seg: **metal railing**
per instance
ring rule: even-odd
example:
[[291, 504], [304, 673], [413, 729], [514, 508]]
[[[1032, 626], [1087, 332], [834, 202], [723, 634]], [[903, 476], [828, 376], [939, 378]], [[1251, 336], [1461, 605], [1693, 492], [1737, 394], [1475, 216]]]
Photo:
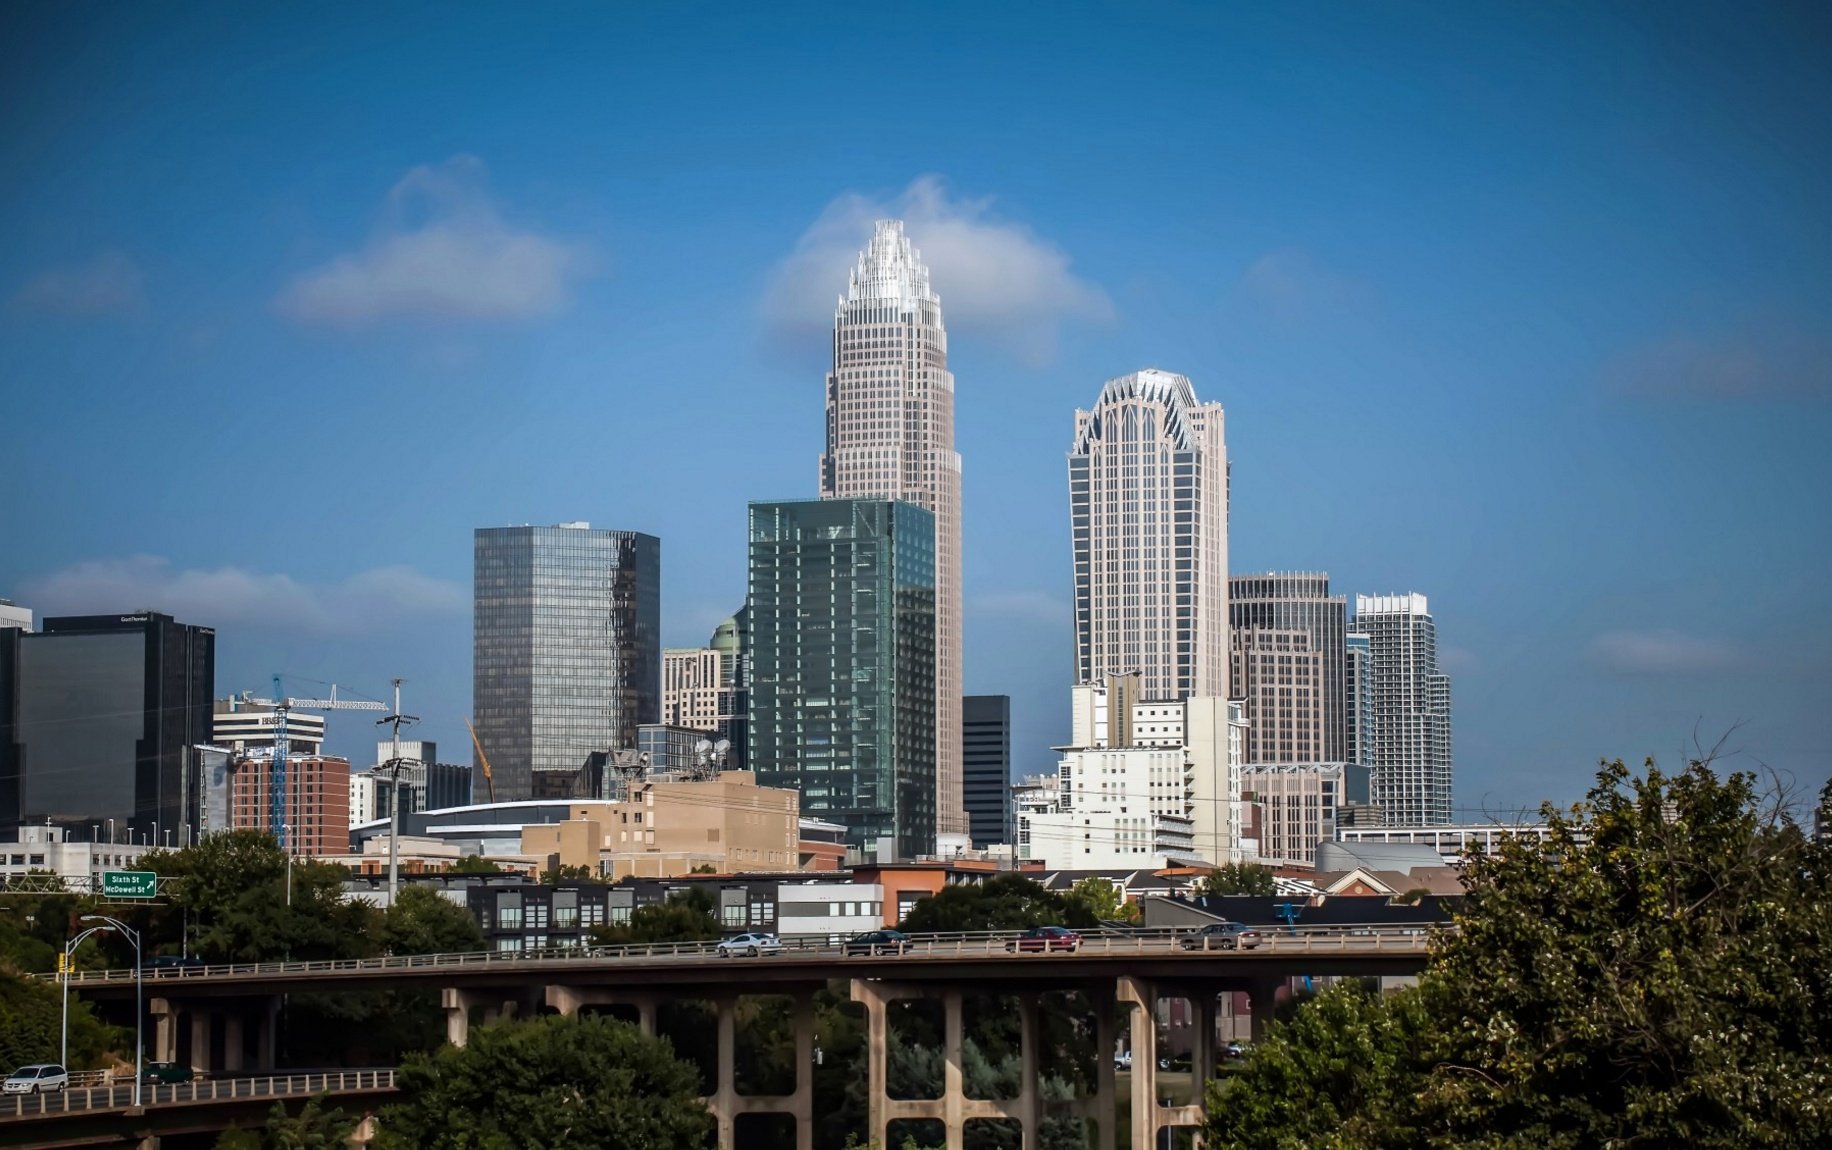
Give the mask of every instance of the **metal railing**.
[[[349, 1094], [392, 1091], [396, 1086], [393, 1068], [209, 1079], [187, 1083], [142, 1085], [142, 1105], [147, 1108], [157, 1106], [206, 1104], [242, 1099]], [[0, 1096], [0, 1120], [130, 1109], [134, 1103], [132, 1082], [120, 1085], [70, 1088], [46, 1094]]]
[[[579, 946], [349, 959], [219, 964], [146, 968], [138, 972], [147, 984], [158, 986], [205, 980], [376, 973], [444, 968], [475, 970], [534, 965], [563, 967], [580, 964], [720, 961], [719, 940], [603, 946]], [[1086, 954], [1158, 954], [1196, 950], [1215, 956], [1266, 954], [1425, 953], [1432, 933], [1447, 927], [1415, 924], [1356, 924], [1352, 925], [1258, 929], [1255, 945], [1237, 951], [1218, 936], [1201, 936], [1199, 926], [1083, 931], [1074, 952]], [[900, 952], [881, 946], [878, 953], [823, 935], [781, 937], [781, 949], [743, 962], [820, 957], [840, 959], [934, 957], [1034, 956], [1040, 952], [1034, 940], [1020, 941], [1021, 931], [912, 933]], [[133, 969], [75, 972], [68, 977], [72, 987], [130, 983], [137, 977]], [[1066, 947], [1041, 952], [1067, 954]]]

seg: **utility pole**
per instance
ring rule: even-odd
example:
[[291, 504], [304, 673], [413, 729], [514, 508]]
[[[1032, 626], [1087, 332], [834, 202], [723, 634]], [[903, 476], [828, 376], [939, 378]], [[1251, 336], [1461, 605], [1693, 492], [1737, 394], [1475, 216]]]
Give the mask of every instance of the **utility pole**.
[[400, 830], [400, 806], [399, 777], [402, 764], [400, 756], [400, 729], [402, 725], [418, 722], [418, 717], [402, 714], [400, 701], [402, 678], [392, 679], [394, 705], [392, 714], [378, 721], [377, 725], [392, 725], [392, 747], [388, 765], [392, 773], [389, 854], [389, 907], [393, 908], [398, 892], [398, 841]]

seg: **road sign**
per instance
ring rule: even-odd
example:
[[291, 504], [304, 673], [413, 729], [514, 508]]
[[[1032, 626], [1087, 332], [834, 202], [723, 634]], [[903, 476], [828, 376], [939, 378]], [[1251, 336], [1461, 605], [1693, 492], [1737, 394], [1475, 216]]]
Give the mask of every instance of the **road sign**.
[[132, 871], [104, 871], [102, 878], [102, 892], [105, 897], [144, 898], [154, 897], [157, 892], [157, 876], [154, 872]]

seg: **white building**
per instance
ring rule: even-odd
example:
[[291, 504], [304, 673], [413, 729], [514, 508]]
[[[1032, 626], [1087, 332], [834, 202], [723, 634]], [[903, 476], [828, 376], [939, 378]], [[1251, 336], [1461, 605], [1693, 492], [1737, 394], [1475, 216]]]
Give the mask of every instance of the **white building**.
[[930, 286], [929, 273], [898, 220], [879, 220], [868, 248], [861, 253], [834, 316], [833, 367], [826, 377], [826, 442], [820, 461], [821, 498], [901, 500], [934, 514], [936, 831], [940, 837], [969, 833], [964, 801], [962, 718], [962, 648], [961, 460], [954, 443], [954, 378], [947, 368], [947, 341], [939, 297]]
[[1439, 672], [1434, 621], [1424, 594], [1413, 594], [1357, 597], [1352, 633], [1368, 635], [1368, 665], [1371, 683], [1371, 743], [1365, 764], [1372, 768], [1373, 800], [1389, 824], [1425, 826], [1449, 824], [1453, 814], [1450, 679]]
[[377, 780], [375, 776], [366, 772], [360, 773], [353, 772], [349, 779], [349, 825], [354, 828], [374, 821], [377, 817]]
[[1092, 410], [1078, 410], [1069, 473], [1076, 598], [1077, 679], [1089, 683], [1113, 674], [1138, 673], [1145, 698], [1169, 700], [1229, 696], [1228, 490], [1223, 411], [1218, 403], [1199, 404], [1188, 377], [1151, 369], [1108, 380]]
[[59, 827], [26, 825], [19, 828], [13, 841], [0, 843], [0, 880], [9, 882], [35, 872], [56, 873], [67, 889], [81, 891], [100, 890], [102, 874], [106, 871], [133, 869], [139, 858], [150, 846], [108, 842], [70, 841], [65, 830]]
[[28, 632], [33, 631], [34, 617], [32, 610], [15, 605], [11, 600], [0, 599], [0, 629], [15, 628]]
[[1387, 826], [1368, 828], [1340, 828], [1334, 837], [1339, 841], [1352, 844], [1426, 845], [1436, 850], [1447, 863], [1459, 862], [1466, 850], [1481, 854], [1495, 854], [1506, 836], [1527, 837], [1543, 841], [1549, 837], [1549, 831], [1545, 824], [1534, 820], [1511, 824], [1468, 824], [1429, 826]]
[[722, 652], [709, 648], [672, 648], [663, 650], [663, 666], [661, 722], [668, 725], [711, 732], [719, 730], [719, 700], [722, 678]]
[[[273, 709], [233, 698], [215, 700], [213, 707], [212, 744], [243, 755], [261, 747], [272, 751], [277, 717]], [[295, 710], [288, 713], [286, 721], [289, 754], [317, 755], [321, 753], [326, 731], [325, 715]]]

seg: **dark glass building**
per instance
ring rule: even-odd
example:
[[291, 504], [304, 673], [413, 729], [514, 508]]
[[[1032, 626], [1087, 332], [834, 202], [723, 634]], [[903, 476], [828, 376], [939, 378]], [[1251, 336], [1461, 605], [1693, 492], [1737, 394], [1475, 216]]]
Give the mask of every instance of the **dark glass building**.
[[204, 785], [195, 746], [211, 742], [214, 681], [214, 630], [177, 623], [171, 616], [144, 611], [136, 614], [47, 618], [40, 634], [0, 628], [0, 835], [24, 824], [63, 826], [72, 838], [186, 844], [197, 837]]
[[963, 700], [963, 746], [964, 792], [972, 845], [980, 850], [997, 843], [1013, 843], [1011, 819], [1011, 752], [1010, 697], [1003, 695], [965, 696]]
[[803, 815], [846, 825], [849, 845], [906, 859], [933, 852], [936, 838], [935, 531], [932, 514], [912, 504], [866, 498], [751, 503], [749, 515], [748, 654], [749, 763], [760, 785], [799, 790]]
[[499, 802], [534, 798], [539, 776], [551, 772], [573, 778], [594, 752], [635, 748], [639, 724], [660, 722], [660, 539], [642, 533], [598, 530], [581, 523], [546, 527], [479, 528], [474, 534], [474, 721], [477, 735], [491, 763]]

